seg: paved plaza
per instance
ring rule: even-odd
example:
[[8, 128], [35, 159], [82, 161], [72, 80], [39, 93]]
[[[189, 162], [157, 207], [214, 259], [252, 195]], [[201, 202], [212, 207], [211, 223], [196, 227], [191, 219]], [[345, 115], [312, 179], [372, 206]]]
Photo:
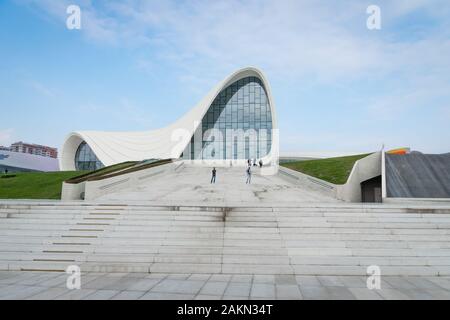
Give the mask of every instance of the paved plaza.
[[65, 286], [68, 274], [53, 272], [0, 272], [0, 299], [89, 300], [125, 300], [129, 299], [154, 300], [164, 299], [203, 300], [244, 300], [248, 299], [309, 300], [319, 299], [324, 300], [335, 299], [342, 300], [443, 299], [450, 299], [450, 277], [382, 277], [380, 290], [369, 290], [366, 286], [366, 277], [358, 276], [304, 276], [282, 275], [252, 275], [204, 274], [155, 274], [133, 273], [126, 274], [116, 273], [103, 274], [99, 273], [88, 273], [81, 276], [81, 289], [70, 290]]
[[[181, 171], [159, 176], [135, 187], [106, 195], [94, 202], [34, 201], [5, 201], [0, 207], [0, 299], [181, 299], [192, 300], [277, 299], [281, 300], [350, 299], [450, 299], [450, 210], [448, 204], [353, 204], [340, 202], [302, 186], [285, 181], [279, 176], [263, 176], [255, 172], [252, 185], [246, 185], [244, 168], [218, 168], [217, 184], [210, 184], [210, 168], [188, 167]], [[78, 265], [82, 269], [81, 290], [68, 290], [65, 284], [69, 275], [64, 272], [69, 265]], [[367, 266], [379, 266], [381, 270], [381, 289], [367, 289]]]
[[308, 202], [335, 203], [340, 201], [317, 192], [301, 185], [292, 183], [278, 175], [262, 175], [258, 167], [252, 167], [252, 184], [246, 184], [246, 167], [217, 167], [216, 184], [211, 184], [211, 168], [187, 165], [180, 170], [157, 175], [132, 188], [122, 190], [118, 192], [105, 195], [97, 200], [105, 201], [117, 200], [122, 202], [145, 201], [155, 201], [159, 203], [165, 202], [180, 205], [188, 203], [207, 203], [215, 206], [244, 204], [249, 205], [273, 205], [283, 203], [304, 203]]

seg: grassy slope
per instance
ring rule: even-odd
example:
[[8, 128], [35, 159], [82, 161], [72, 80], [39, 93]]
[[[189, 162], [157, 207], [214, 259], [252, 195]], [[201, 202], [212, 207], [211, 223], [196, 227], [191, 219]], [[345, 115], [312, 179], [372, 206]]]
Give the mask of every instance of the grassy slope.
[[[70, 172], [54, 172], [44, 173], [38, 172], [34, 173], [17, 173], [15, 178], [0, 178], [0, 199], [60, 199], [61, 193], [62, 182], [66, 180], [80, 175], [87, 172], [74, 171]], [[335, 184], [344, 184], [350, 173], [355, 161], [368, 155], [367, 153], [362, 155], [357, 155], [344, 157], [314, 160], [310, 160], [286, 163], [282, 165], [288, 168], [299, 171]]]
[[10, 175], [16, 175], [16, 177], [8, 178], [0, 178], [0, 199], [60, 199], [61, 194], [62, 182], [65, 180], [84, 173], [79, 171], [74, 171], [70, 172], [49, 172], [45, 173], [41, 172], [23, 173], [16, 173]]
[[128, 161], [130, 162], [125, 162], [105, 167], [104, 168], [93, 171], [81, 171], [80, 170], [79, 175], [75, 175], [72, 179], [66, 180], [67, 183], [74, 183], [74, 184], [82, 182], [86, 180], [97, 176], [101, 176], [114, 172], [126, 169], [135, 165], [139, 162], [135, 161]]
[[309, 175], [336, 184], [345, 184], [354, 164], [356, 161], [369, 155], [370, 154], [364, 154], [360, 155], [357, 155], [333, 158], [301, 161], [285, 163], [280, 165]]

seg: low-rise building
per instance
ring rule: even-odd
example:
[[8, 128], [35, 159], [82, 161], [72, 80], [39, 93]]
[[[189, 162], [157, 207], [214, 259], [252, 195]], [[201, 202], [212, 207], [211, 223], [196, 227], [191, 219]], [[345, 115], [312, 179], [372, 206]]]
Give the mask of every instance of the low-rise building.
[[19, 142], [13, 143], [10, 148], [11, 152], [16, 152], [32, 154], [47, 157], [53, 158], [57, 158], [58, 156], [58, 152], [56, 148], [54, 148], [42, 145], [27, 143], [21, 141]]

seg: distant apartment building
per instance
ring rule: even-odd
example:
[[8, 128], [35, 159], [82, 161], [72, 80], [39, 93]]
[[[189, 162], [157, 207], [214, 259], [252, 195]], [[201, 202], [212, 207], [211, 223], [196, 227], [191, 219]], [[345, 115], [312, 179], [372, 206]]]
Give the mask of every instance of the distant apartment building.
[[31, 154], [41, 156], [53, 158], [57, 158], [58, 156], [58, 152], [56, 148], [41, 145], [25, 143], [20, 141], [12, 144], [9, 149], [9, 151], [14, 152]]

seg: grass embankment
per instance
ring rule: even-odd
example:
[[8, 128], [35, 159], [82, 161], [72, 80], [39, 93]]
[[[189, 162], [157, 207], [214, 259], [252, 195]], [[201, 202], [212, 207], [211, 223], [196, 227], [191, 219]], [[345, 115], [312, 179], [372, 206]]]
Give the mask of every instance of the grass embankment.
[[356, 161], [371, 154], [362, 154], [360, 155], [356, 155], [323, 159], [290, 162], [281, 164], [283, 166], [303, 173], [335, 184], [345, 184]]
[[121, 163], [103, 168], [95, 171], [90, 172], [86, 174], [74, 177], [65, 181], [66, 183], [75, 184], [86, 181], [96, 181], [105, 179], [117, 176], [142, 170], [161, 165], [169, 163], [173, 160], [169, 159], [163, 159], [161, 160], [156, 160], [152, 161], [148, 160], [139, 162], [135, 161], [132, 161]]
[[63, 172], [33, 172], [15, 173], [6, 175], [0, 175], [0, 199], [61, 199], [62, 182], [66, 180], [85, 173], [84, 171], [65, 171]]
[[76, 184], [85, 181], [92, 181], [99, 180], [137, 171], [164, 164], [171, 162], [170, 158], [151, 162], [144, 161], [142, 162], [130, 161], [110, 166], [94, 171], [44, 172], [17, 173], [5, 175], [0, 175], [0, 199], [61, 199], [62, 182]]
[[85, 174], [77, 175], [76, 176], [66, 180], [65, 182], [73, 184], [75, 184], [103, 176], [110, 174], [114, 172], [118, 172], [125, 169], [135, 166], [138, 162], [134, 161], [127, 161], [129, 162], [125, 162], [105, 167], [102, 168], [94, 171], [89, 171]]

